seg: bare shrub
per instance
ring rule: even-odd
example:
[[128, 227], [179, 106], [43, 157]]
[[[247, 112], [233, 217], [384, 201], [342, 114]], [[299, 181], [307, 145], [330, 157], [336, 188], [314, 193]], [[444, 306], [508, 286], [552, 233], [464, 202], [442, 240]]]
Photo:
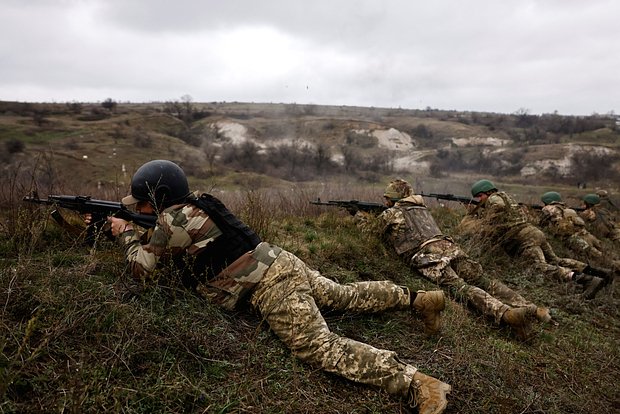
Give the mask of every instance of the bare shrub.
[[153, 138], [145, 131], [141, 129], [137, 129], [135, 133], [133, 140], [133, 143], [136, 148], [151, 148], [153, 145]]
[[347, 131], [345, 138], [345, 143], [348, 145], [353, 145], [357, 146], [361, 148], [373, 148], [378, 146], [378, 139], [370, 133], [362, 133], [354, 131]]
[[24, 151], [25, 147], [25, 146], [24, 142], [16, 138], [11, 138], [5, 142], [5, 147], [6, 151], [10, 154], [20, 153]]
[[575, 154], [571, 158], [571, 175], [580, 181], [596, 181], [607, 180], [616, 181], [620, 180], [620, 172], [614, 168], [614, 163], [620, 159], [617, 153], [610, 154], [591, 152], [580, 152]]
[[193, 153], [186, 153], [182, 158], [179, 163], [187, 175], [192, 176], [199, 178], [208, 178], [210, 174], [207, 170], [205, 161], [203, 155], [199, 153], [191, 152]]
[[202, 132], [200, 129], [196, 128], [184, 127], [186, 128], [182, 128], [177, 136], [179, 138], [188, 144], [195, 147], [200, 147], [203, 140], [202, 137]]
[[205, 158], [205, 160], [208, 166], [210, 173], [213, 173], [214, 165], [221, 148], [208, 141], [203, 141], [203, 144], [201, 145], [201, 149]]
[[323, 143], [319, 143], [315, 149], [314, 160], [314, 164], [317, 172], [324, 172], [330, 164], [331, 155], [329, 147]]
[[353, 147], [344, 145], [341, 149], [343, 157], [343, 166], [346, 172], [353, 172], [357, 170], [360, 164], [361, 158], [357, 150]]
[[67, 109], [72, 113], [75, 114], [79, 114], [81, 113], [83, 108], [83, 104], [79, 102], [73, 101], [71, 102], [67, 102], [66, 105]]
[[295, 127], [287, 122], [276, 122], [274, 121], [264, 126], [262, 135], [267, 138], [271, 139], [278, 138], [286, 138], [295, 136]]
[[37, 109], [33, 111], [33, 122], [38, 126], [42, 126], [46, 123], [48, 122], [46, 118], [47, 114], [48, 116], [48, 111], [44, 109]]
[[63, 147], [69, 150], [75, 150], [79, 149], [79, 145], [75, 138], [71, 137], [63, 146], [65, 146]]
[[411, 131], [413, 136], [424, 139], [432, 138], [433, 137], [433, 133], [431, 129], [429, 128], [424, 124], [420, 124], [417, 126]]
[[443, 177], [446, 175], [444, 170], [440, 163], [434, 161], [430, 164], [429, 169], [429, 173], [432, 177], [439, 178]]
[[108, 118], [109, 115], [110, 114], [101, 108], [97, 107], [92, 107], [89, 114], [82, 115], [78, 117], [78, 120], [83, 121], [95, 121], [102, 120]]
[[117, 102], [115, 101], [111, 98], [108, 98], [102, 102], [101, 105], [103, 108], [113, 113], [117, 106]]
[[391, 154], [384, 152], [368, 156], [363, 164], [363, 169], [368, 170], [375, 173], [391, 174], [394, 170], [393, 160]]
[[223, 163], [229, 165], [230, 167], [259, 172], [264, 170], [264, 166], [261, 162], [261, 158], [262, 158], [258, 152], [259, 148], [253, 141], [246, 141], [239, 146], [236, 146], [231, 144], [227, 145], [222, 148], [222, 154], [221, 159]]

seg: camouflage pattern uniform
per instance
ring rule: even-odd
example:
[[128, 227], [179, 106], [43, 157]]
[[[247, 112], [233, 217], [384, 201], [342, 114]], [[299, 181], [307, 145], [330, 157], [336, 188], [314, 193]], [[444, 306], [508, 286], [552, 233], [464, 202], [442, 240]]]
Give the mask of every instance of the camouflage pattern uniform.
[[499, 324], [505, 312], [512, 307], [533, 306], [527, 300], [497, 280], [490, 280], [484, 276], [482, 266], [471, 258], [449, 237], [442, 234], [420, 195], [412, 195], [397, 201], [394, 206], [383, 212], [379, 217], [383, 225], [383, 234], [399, 255], [405, 259], [410, 265], [428, 279], [440, 285], [448, 288], [453, 296], [467, 302], [485, 316], [493, 318]]
[[606, 209], [597, 204], [589, 207], [580, 213], [581, 218], [585, 221], [589, 231], [597, 237], [600, 238], [605, 238], [612, 241], [616, 244], [620, 244], [620, 228], [614, 220], [611, 213]]
[[[276, 246], [262, 242], [255, 249], [241, 256], [212, 279], [201, 281], [196, 290], [211, 301], [227, 309], [236, 309], [248, 304], [259, 311], [270, 327], [298, 358], [354, 381], [379, 387], [394, 395], [406, 397], [417, 368], [399, 360], [394, 352], [376, 348], [331, 332], [319, 310], [323, 308], [353, 312], [375, 312], [411, 309], [410, 291], [389, 281], [360, 282], [342, 285], [322, 276], [294, 255]], [[161, 213], [148, 244], [141, 244], [138, 232], [129, 229], [120, 238], [126, 249], [126, 258], [134, 277], [142, 280], [156, 277], [165, 260], [181, 254], [198, 255], [212, 241], [222, 233], [204, 211], [191, 204], [171, 206]]]
[[610, 199], [609, 194], [606, 190], [599, 190], [595, 193], [600, 197], [600, 207], [605, 209], [610, 213], [613, 220], [617, 222], [620, 220], [620, 208]]
[[476, 220], [466, 219], [470, 228], [472, 221], [479, 224], [478, 235], [502, 247], [508, 254], [521, 257], [530, 261], [536, 270], [551, 278], [562, 281], [571, 281], [573, 277], [573, 272], [581, 272], [587, 267], [585, 263], [569, 258], [560, 258], [555, 253], [541, 230], [529, 223], [526, 215], [522, 208], [513, 199], [503, 192], [495, 192], [490, 194], [487, 200], [481, 203], [468, 214], [474, 216]]
[[602, 246], [600, 240], [593, 235], [586, 229], [584, 220], [578, 215], [576, 211], [568, 207], [562, 202], [554, 201], [542, 208], [539, 223], [540, 227], [545, 228], [551, 234], [564, 241], [569, 248], [576, 253], [584, 257], [600, 259], [604, 255], [601, 251]]

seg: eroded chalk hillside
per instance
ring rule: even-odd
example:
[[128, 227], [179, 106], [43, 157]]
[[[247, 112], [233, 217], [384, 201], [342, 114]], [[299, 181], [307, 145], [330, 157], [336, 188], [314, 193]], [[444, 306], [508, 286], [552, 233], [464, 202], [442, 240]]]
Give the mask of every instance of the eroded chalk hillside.
[[226, 147], [246, 148], [255, 147], [259, 154], [305, 153], [326, 167], [330, 164], [346, 171], [358, 169], [382, 173], [399, 172], [439, 176], [469, 172], [514, 179], [568, 182], [602, 182], [612, 186], [618, 177], [620, 153], [617, 120], [613, 117], [563, 117], [559, 115], [532, 116], [527, 114], [511, 115], [459, 113], [432, 111], [383, 110], [364, 108], [342, 108], [341, 114], [333, 110], [322, 113], [322, 106], [291, 115], [290, 107], [287, 113], [269, 117], [264, 114], [225, 117], [215, 122], [206, 121], [216, 139], [211, 141], [226, 159]]
[[506, 181], [567, 184], [590, 183], [615, 189], [620, 181], [620, 137], [617, 117], [612, 115], [576, 117], [555, 114], [531, 115], [524, 111], [513, 114], [478, 113], [432, 110], [414, 110], [283, 104], [216, 103], [171, 102], [146, 104], [117, 104], [106, 101], [102, 104], [44, 104], [0, 103], [0, 147], [4, 173], [9, 174], [19, 166], [45, 174], [45, 170], [79, 179], [84, 185], [115, 186], [126, 184], [127, 174], [149, 158], [167, 158], [177, 160], [194, 178], [228, 177], [232, 184], [239, 181], [239, 174], [251, 175], [256, 186], [269, 186], [281, 181], [310, 181], [347, 175], [369, 182], [380, 182], [386, 175], [409, 174], [441, 178], [464, 174], [489, 176]]

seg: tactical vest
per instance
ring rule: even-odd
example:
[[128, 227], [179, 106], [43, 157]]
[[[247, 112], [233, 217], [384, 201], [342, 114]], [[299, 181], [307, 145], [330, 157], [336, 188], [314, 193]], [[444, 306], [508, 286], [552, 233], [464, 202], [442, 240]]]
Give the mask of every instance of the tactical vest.
[[495, 232], [502, 232], [515, 227], [520, 226], [528, 222], [528, 218], [522, 208], [504, 192], [498, 192], [491, 195], [490, 197], [495, 196], [499, 196], [503, 201], [505, 206], [503, 210], [487, 213], [487, 218], [491, 224], [495, 226]]
[[223, 233], [210, 243], [196, 256], [187, 254], [179, 258], [185, 262], [180, 265], [184, 270], [182, 277], [182, 281], [185, 286], [195, 288], [199, 282], [204, 282], [212, 279], [242, 255], [253, 250], [261, 241], [258, 235], [244, 223], [239, 220], [233, 213], [229, 211], [219, 199], [204, 192], [200, 197], [190, 197], [187, 201], [205, 212], [220, 230]]
[[404, 233], [399, 234], [394, 237], [393, 244], [396, 251], [399, 255], [408, 252], [412, 253], [418, 250], [424, 242], [437, 237], [443, 237], [442, 233], [431, 214], [426, 207], [413, 205], [399, 206], [395, 207], [402, 212], [407, 229]]

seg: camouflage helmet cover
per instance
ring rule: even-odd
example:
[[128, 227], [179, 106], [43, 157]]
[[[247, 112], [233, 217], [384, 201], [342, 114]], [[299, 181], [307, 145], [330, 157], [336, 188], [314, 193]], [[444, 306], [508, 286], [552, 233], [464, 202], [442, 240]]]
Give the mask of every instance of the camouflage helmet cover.
[[390, 182], [386, 188], [384, 196], [393, 200], [399, 200], [406, 197], [410, 196], [413, 192], [411, 185], [406, 181], [401, 179], [397, 179]]
[[600, 197], [596, 194], [590, 193], [592, 194], [588, 194], [583, 197], [582, 200], [588, 204], [593, 205], [599, 204], [600, 202]]
[[558, 192], [552, 191], [548, 192], [547, 192], [542, 195], [541, 200], [545, 205], [547, 205], [553, 202], [560, 202], [562, 201], [561, 196]]
[[486, 179], [482, 179], [473, 184], [471, 189], [471, 193], [473, 197], [475, 197], [479, 194], [485, 192], [487, 192], [493, 190], [497, 190], [494, 184], [490, 181]]
[[603, 198], [608, 197], [609, 194], [608, 193], [606, 190], [599, 190], [595, 193], [601, 198]]

